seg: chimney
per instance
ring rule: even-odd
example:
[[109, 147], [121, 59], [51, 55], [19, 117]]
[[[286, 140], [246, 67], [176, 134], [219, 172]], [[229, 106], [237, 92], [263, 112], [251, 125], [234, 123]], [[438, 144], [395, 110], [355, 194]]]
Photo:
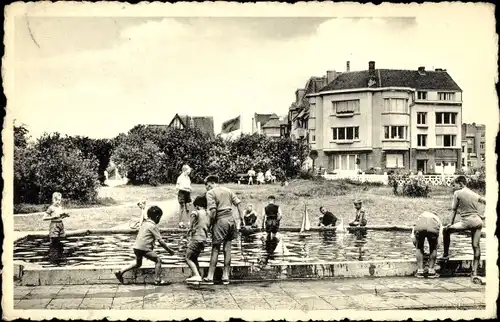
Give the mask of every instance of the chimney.
[[375, 63], [374, 61], [370, 61], [369, 64], [369, 68], [368, 72], [369, 76], [368, 83], [368, 87], [372, 87], [372, 86], [376, 85], [377, 81], [376, 80], [375, 67]]
[[419, 68], [418, 66], [418, 71], [420, 75], [425, 75], [425, 68], [424, 66], [420, 66]]
[[303, 98], [305, 93], [305, 89], [297, 89], [296, 92], [296, 102], [300, 102]]
[[369, 71], [374, 71], [375, 69], [375, 61], [370, 61], [369, 64]]
[[337, 77], [337, 72], [334, 70], [330, 70], [332, 71], [327, 71], [327, 82], [330, 83]]
[[350, 61], [347, 61], [346, 64], [346, 72], [350, 72]]

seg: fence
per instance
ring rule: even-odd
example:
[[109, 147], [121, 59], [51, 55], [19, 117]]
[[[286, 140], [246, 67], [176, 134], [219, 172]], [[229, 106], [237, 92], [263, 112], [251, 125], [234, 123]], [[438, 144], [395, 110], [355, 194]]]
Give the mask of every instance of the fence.
[[[363, 182], [379, 182], [388, 185], [389, 181], [389, 175], [385, 173], [386, 174], [381, 175], [369, 174], [362, 173], [360, 174], [324, 174], [323, 177], [327, 180], [339, 180], [346, 179], [354, 181]], [[400, 185], [404, 183], [409, 181], [414, 178], [418, 178], [423, 181], [428, 185], [437, 186], [441, 185], [450, 186], [453, 181], [458, 175], [423, 175], [421, 176], [413, 175], [403, 179], [397, 179], [396, 182]]]

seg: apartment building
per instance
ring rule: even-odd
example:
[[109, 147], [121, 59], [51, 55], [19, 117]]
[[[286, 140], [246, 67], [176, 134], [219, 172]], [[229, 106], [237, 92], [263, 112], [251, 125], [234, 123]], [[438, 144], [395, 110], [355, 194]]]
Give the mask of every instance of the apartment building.
[[308, 94], [309, 104], [309, 114], [308, 127], [310, 148], [318, 151], [317, 165], [334, 172], [379, 169], [385, 171], [403, 169], [413, 171], [421, 170], [425, 173], [454, 173], [460, 164], [461, 156], [462, 91], [447, 72], [441, 68], [429, 72], [423, 67], [413, 70], [376, 69], [375, 62], [370, 61], [368, 70], [342, 73], [335, 75], [334, 79], [316, 93]]
[[466, 171], [471, 171], [485, 166], [485, 126], [474, 123], [470, 124], [462, 124], [462, 151], [462, 160], [461, 164], [463, 169]]

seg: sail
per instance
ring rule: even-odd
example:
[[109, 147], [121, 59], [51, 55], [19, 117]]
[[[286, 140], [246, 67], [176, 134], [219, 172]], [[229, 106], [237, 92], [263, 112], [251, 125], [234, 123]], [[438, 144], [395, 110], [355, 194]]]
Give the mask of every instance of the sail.
[[336, 232], [340, 232], [341, 233], [346, 232], [347, 229], [345, 228], [343, 220], [343, 217], [341, 217], [340, 222], [337, 226], [336, 228]]
[[304, 232], [310, 229], [310, 223], [307, 210], [307, 206], [305, 206], [304, 213], [302, 220], [302, 223], [300, 232]]

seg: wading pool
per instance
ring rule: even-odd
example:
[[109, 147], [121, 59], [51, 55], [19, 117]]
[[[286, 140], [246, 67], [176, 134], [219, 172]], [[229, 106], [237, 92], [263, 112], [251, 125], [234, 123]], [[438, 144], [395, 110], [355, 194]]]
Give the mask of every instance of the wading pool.
[[[232, 265], [245, 264], [297, 264], [384, 260], [411, 260], [415, 258], [415, 251], [408, 231], [388, 231], [367, 229], [340, 234], [332, 231], [310, 232], [310, 236], [301, 237], [298, 232], [282, 231], [279, 235], [281, 243], [266, 242], [264, 233], [258, 233], [233, 241], [232, 258]], [[40, 236], [29, 236], [14, 243], [14, 260], [46, 267], [66, 266], [71, 267], [100, 266], [120, 266], [134, 260], [133, 249], [136, 233], [127, 233], [95, 234], [68, 236], [58, 246], [51, 245], [48, 237]], [[185, 266], [184, 257], [186, 246], [185, 234], [178, 232], [165, 232], [161, 234], [169, 246], [175, 250], [175, 255], [169, 256], [159, 245], [155, 248], [165, 264]], [[472, 258], [471, 236], [457, 234], [452, 236], [450, 251], [450, 258]], [[200, 256], [199, 263], [209, 263], [211, 243], [207, 242], [205, 250]], [[481, 238], [482, 259], [485, 259], [485, 238]], [[438, 257], [442, 255], [442, 245], [438, 251]], [[223, 262], [222, 251], [218, 261]]]

